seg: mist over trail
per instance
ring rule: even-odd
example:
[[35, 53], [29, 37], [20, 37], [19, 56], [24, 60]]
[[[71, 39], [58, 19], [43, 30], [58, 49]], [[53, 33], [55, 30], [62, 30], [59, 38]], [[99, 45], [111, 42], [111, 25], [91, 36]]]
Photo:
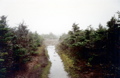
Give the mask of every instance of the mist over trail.
[[44, 45], [48, 46], [51, 45], [56, 45], [60, 42], [59, 41], [58, 39], [45, 39], [44, 41]]

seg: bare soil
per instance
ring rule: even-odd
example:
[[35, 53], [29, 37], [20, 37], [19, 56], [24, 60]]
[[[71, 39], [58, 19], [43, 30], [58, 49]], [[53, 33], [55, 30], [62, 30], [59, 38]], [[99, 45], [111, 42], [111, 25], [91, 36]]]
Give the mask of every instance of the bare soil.
[[[28, 67], [27, 68], [28, 69], [24, 71], [22, 70], [21, 70], [15, 73], [15, 77], [12, 78], [40, 78], [43, 70], [47, 65], [48, 63], [48, 59], [46, 55], [45, 56], [45, 51], [43, 51], [43, 52], [36, 56], [33, 56], [32, 62], [31, 60], [29, 63], [27, 63], [25, 67]], [[25, 68], [25, 69], [26, 69], [26, 68]]]

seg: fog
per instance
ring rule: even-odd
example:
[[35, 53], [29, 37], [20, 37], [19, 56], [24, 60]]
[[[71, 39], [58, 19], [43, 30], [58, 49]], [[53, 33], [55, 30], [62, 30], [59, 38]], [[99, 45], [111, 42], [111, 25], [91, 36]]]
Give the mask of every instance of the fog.
[[79, 24], [81, 30], [87, 28], [87, 26], [91, 25], [92, 27], [97, 28], [100, 23], [104, 26], [106, 26], [106, 22], [113, 16], [117, 16], [116, 13], [116, 12], [120, 10], [120, 0], [0, 0], [0, 16], [5, 15], [8, 17], [8, 24], [12, 27], [18, 26], [18, 24], [24, 21], [25, 23], [32, 32], [36, 31], [40, 34], [47, 34], [51, 32], [57, 35], [59, 35], [63, 33], [67, 33], [72, 27], [72, 24], [75, 23]]

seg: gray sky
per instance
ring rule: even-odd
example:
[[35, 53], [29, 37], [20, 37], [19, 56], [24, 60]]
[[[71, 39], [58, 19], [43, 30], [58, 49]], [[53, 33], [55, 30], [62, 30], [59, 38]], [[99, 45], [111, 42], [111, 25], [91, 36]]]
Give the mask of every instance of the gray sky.
[[57, 34], [65, 33], [69, 31], [72, 27], [72, 24], [75, 23], [79, 24], [79, 27], [82, 29], [88, 28], [86, 27], [90, 25], [95, 28], [98, 27], [99, 23], [100, 23], [105, 26], [106, 26], [106, 22], [113, 16], [115, 15], [116, 17], [116, 12], [119, 11], [120, 11], [120, 0], [0, 0], [0, 16], [4, 15], [8, 16], [8, 24], [13, 27], [16, 26], [23, 21], [28, 25], [28, 29], [29, 29], [32, 31], [36, 31], [41, 34], [44, 33], [44, 34], [52, 32], [52, 33]]

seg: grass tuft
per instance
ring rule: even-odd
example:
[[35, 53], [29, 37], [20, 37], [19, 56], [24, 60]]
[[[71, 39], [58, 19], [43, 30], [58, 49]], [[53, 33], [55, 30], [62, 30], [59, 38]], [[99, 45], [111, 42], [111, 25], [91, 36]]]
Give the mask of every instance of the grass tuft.
[[51, 62], [49, 61], [47, 66], [43, 69], [43, 72], [41, 78], [48, 78], [49, 71], [51, 66]]

